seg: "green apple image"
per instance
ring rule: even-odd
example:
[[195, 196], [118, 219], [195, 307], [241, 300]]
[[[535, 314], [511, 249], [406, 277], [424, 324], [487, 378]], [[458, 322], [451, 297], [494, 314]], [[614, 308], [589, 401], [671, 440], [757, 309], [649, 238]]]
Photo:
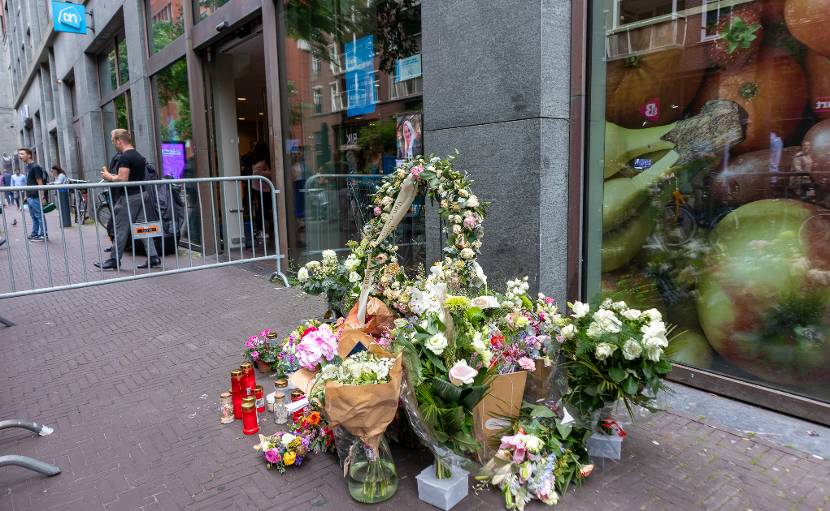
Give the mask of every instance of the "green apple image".
[[675, 362], [697, 368], [706, 369], [711, 365], [712, 359], [712, 350], [705, 336], [700, 332], [696, 330], [686, 330], [671, 338], [669, 346], [666, 352], [669, 359]]
[[830, 382], [830, 211], [810, 204], [788, 199], [768, 199], [745, 204], [725, 217], [709, 235], [713, 249], [707, 260], [699, 286], [697, 309], [701, 327], [711, 346], [724, 358], [748, 373], [773, 383], [815, 385]]

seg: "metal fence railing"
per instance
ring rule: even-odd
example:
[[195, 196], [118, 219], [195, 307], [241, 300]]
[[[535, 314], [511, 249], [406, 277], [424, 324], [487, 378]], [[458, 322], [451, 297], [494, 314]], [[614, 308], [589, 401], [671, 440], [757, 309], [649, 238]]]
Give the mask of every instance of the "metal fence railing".
[[[363, 226], [374, 215], [371, 197], [386, 176], [378, 174], [315, 174], [306, 180], [305, 185], [294, 199], [299, 203], [299, 209], [295, 204], [295, 209], [303, 211], [304, 223], [303, 258], [307, 260], [318, 258], [324, 250], [333, 250], [339, 253], [348, 252], [347, 241], [361, 239]], [[424, 196], [420, 194], [396, 230], [395, 241], [399, 248], [399, 258], [404, 265], [414, 266], [425, 261], [425, 219]]]
[[[51, 212], [36, 199], [26, 200], [28, 211], [7, 207], [0, 217], [0, 225], [5, 243], [0, 248], [0, 299], [132, 280], [259, 261], [273, 262], [272, 279], [279, 277], [287, 287], [289, 282], [279, 266], [283, 255], [280, 244], [276, 197], [279, 192], [268, 179], [260, 176], [171, 179], [123, 183], [104, 182], [96, 183], [72, 182], [60, 185], [0, 187], [0, 197], [7, 192], [35, 195], [49, 191], [58, 214]], [[114, 273], [108, 273], [109, 260], [117, 261]]]

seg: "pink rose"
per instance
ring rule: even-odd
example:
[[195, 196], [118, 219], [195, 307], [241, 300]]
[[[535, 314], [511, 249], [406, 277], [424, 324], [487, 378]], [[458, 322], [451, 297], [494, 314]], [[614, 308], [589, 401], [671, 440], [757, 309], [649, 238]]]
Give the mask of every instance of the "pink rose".
[[373, 210], [373, 212], [375, 216], [379, 216], [382, 214], [382, 210], [379, 206], [375, 206]]
[[473, 216], [468, 216], [466, 217], [465, 217], [463, 222], [464, 226], [468, 228], [469, 229], [474, 229], [477, 225], [477, 221], [475, 217]]
[[275, 449], [272, 449], [265, 452], [264, 455], [266, 461], [271, 464], [276, 464], [280, 462], [281, 458], [279, 451]]
[[449, 377], [451, 382], [455, 385], [460, 386], [466, 384], [472, 384], [478, 373], [478, 371], [467, 364], [466, 360], [458, 360], [449, 371]]
[[528, 357], [522, 357], [518, 359], [518, 363], [521, 368], [528, 371], [532, 371], [535, 370], [535, 362]]
[[423, 166], [419, 165], [411, 168], [411, 172], [413, 176], [417, 179], [419, 179], [420, 174], [424, 171]]

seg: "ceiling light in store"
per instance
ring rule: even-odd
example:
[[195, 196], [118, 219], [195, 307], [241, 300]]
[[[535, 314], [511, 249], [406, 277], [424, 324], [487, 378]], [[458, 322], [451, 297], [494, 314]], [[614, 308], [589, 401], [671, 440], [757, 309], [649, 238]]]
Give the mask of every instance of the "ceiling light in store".
[[244, 117], [238, 117], [238, 120], [243, 121], [247, 119]]
[[247, 98], [245, 97], [238, 97], [237, 100], [240, 101], [247, 101]]
[[264, 113], [263, 112], [259, 112], [259, 116], [264, 116]]

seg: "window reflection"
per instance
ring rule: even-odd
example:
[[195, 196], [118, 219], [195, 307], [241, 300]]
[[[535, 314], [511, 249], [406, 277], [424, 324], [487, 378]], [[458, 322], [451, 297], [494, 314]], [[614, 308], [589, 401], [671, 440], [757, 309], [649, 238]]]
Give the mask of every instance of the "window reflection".
[[181, 0], [149, 0], [148, 7], [150, 38], [150, 49], [152, 53], [156, 52], [164, 48], [184, 34], [184, 25], [183, 10]]

